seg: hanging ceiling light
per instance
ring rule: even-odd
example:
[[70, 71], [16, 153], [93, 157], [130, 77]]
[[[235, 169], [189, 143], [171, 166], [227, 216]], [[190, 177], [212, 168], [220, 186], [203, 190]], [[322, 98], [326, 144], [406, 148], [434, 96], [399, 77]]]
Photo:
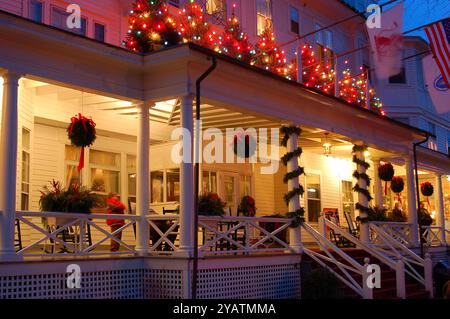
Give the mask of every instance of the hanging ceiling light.
[[325, 133], [325, 141], [323, 145], [324, 151], [324, 155], [327, 156], [327, 157], [331, 155], [331, 150], [332, 146], [328, 139], [328, 137], [329, 133]]

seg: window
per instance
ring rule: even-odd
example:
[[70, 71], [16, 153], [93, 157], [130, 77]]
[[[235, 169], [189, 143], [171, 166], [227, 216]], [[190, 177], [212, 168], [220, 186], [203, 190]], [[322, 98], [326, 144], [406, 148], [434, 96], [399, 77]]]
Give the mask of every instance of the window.
[[447, 143], [448, 155], [450, 155], [450, 131], [447, 131]]
[[298, 9], [292, 6], [289, 7], [290, 13], [290, 31], [294, 33], [298, 34], [300, 33], [299, 18], [299, 13]]
[[136, 180], [136, 156], [131, 155], [127, 155], [127, 169], [128, 189], [128, 199], [132, 202], [136, 202], [137, 187]]
[[341, 187], [342, 191], [342, 195], [341, 193], [342, 198], [343, 212], [346, 213], [350, 213], [353, 219], [355, 218], [354, 213], [355, 215], [355, 210], [354, 199], [353, 194], [354, 196], [353, 190], [353, 186], [351, 181], [342, 181]]
[[[335, 56], [333, 50], [333, 33], [328, 30], [324, 30], [316, 33], [316, 39], [318, 59], [321, 63], [332, 66], [330, 67], [334, 69], [335, 60]], [[321, 24], [316, 24], [315, 27], [316, 30], [323, 28]]]
[[90, 150], [89, 156], [91, 185], [92, 191], [98, 194], [106, 201], [107, 195], [112, 192], [116, 193], [120, 193], [120, 155], [121, 154], [94, 150]]
[[151, 172], [151, 202], [154, 203], [160, 203], [164, 202], [164, 172], [162, 171], [153, 171], [155, 172]]
[[320, 215], [321, 209], [321, 204], [320, 181], [320, 176], [318, 175], [308, 174], [306, 177], [307, 192], [306, 190], [308, 219], [309, 222], [317, 222]]
[[203, 171], [202, 182], [202, 192], [203, 194], [208, 193], [217, 193], [217, 174], [216, 172], [208, 171]]
[[389, 83], [392, 84], [405, 84], [407, 83], [406, 78], [406, 71], [404, 67], [402, 67], [400, 73], [389, 78]]
[[242, 199], [245, 196], [251, 196], [252, 194], [251, 180], [251, 176], [244, 175], [240, 177], [240, 193]]
[[36, 22], [42, 23], [43, 21], [43, 5], [42, 1], [32, 0], [30, 0], [29, 5], [29, 18], [32, 20]]
[[266, 28], [272, 28], [273, 25], [272, 20], [272, 9], [271, 0], [256, 0], [257, 18], [257, 34], [260, 35], [263, 33]]
[[21, 185], [21, 210], [25, 211], [29, 209], [30, 177], [30, 145], [31, 141], [30, 136], [30, 131], [24, 128], [22, 130], [22, 173], [21, 180], [22, 178]]
[[179, 169], [175, 169], [171, 170], [167, 170], [166, 173], [166, 202], [178, 202], [180, 199], [180, 173]]
[[212, 18], [212, 23], [218, 24], [222, 24], [226, 21], [227, 15], [227, 9], [226, 0], [206, 0], [206, 5], [205, 10], [208, 15]]
[[95, 23], [94, 26], [94, 38], [98, 41], [105, 42], [105, 26], [101, 24], [97, 23]]
[[77, 169], [78, 163], [79, 165], [80, 151], [81, 149], [71, 145], [66, 145], [65, 148], [65, 186], [67, 187], [73, 184], [82, 184], [81, 176], [79, 174]]
[[431, 134], [435, 136], [436, 136], [436, 125], [434, 123], [430, 122], [427, 123], [428, 127], [427, 131]]
[[51, 22], [52, 26], [68, 31], [81, 35], [86, 36], [87, 26], [87, 21], [85, 18], [81, 18], [81, 28], [77, 28], [71, 29], [67, 26], [67, 19], [70, 15], [70, 13], [68, 13], [64, 10], [59, 8], [53, 7], [52, 6], [51, 13]]

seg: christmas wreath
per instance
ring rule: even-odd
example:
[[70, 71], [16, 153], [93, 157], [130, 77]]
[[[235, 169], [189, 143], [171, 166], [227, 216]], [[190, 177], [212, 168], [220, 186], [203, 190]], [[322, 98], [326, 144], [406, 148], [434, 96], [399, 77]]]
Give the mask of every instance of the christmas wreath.
[[404, 189], [405, 184], [403, 178], [398, 176], [394, 177], [393, 176], [391, 183], [391, 190], [398, 195], [398, 199], [401, 203], [401, 193]]
[[391, 181], [393, 179], [395, 172], [392, 164], [390, 163], [386, 163], [378, 167], [378, 172], [380, 179], [386, 182], [385, 185], [385, 195], [387, 195], [387, 183]]
[[85, 117], [79, 113], [77, 118], [76, 116], [71, 118], [71, 122], [67, 129], [68, 137], [73, 145], [81, 148], [81, 152], [79, 164], [77, 168], [79, 172], [84, 166], [84, 148], [92, 145], [96, 139], [96, 135], [95, 122], [91, 119]]
[[248, 134], [236, 134], [233, 139], [233, 150], [236, 155], [240, 157], [247, 158], [248, 158], [254, 155], [256, 151], [256, 142], [253, 136]]

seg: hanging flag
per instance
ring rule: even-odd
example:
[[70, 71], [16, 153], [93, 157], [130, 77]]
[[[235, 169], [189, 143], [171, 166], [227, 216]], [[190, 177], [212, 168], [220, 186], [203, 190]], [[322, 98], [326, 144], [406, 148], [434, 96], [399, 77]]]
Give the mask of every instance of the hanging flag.
[[450, 112], [450, 89], [444, 80], [444, 79], [434, 57], [430, 54], [423, 59], [423, 66], [425, 82], [427, 86], [428, 90], [433, 102], [435, 108], [438, 113], [443, 113]]
[[437, 64], [441, 72], [443, 79], [449, 89], [450, 85], [450, 18], [443, 21], [435, 23], [425, 29], [430, 42], [431, 47], [436, 59]]
[[375, 69], [375, 73], [378, 79], [385, 79], [398, 74], [401, 72], [402, 65], [403, 43], [403, 20], [404, 6], [402, 1], [401, 3], [381, 14], [381, 28], [372, 27], [368, 27], [368, 31], [372, 54], [373, 65]]

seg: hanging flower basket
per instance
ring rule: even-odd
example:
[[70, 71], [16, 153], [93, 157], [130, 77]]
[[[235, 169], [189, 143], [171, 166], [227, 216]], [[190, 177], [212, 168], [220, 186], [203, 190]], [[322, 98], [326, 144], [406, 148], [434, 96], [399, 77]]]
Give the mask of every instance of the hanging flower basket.
[[405, 184], [403, 178], [398, 176], [394, 177], [393, 177], [391, 181], [391, 190], [398, 196], [398, 200], [400, 201], [401, 204], [401, 193], [404, 189]]
[[253, 136], [246, 134], [236, 134], [233, 139], [233, 150], [236, 155], [242, 158], [248, 158], [254, 155], [256, 151], [256, 141]]
[[96, 135], [95, 122], [91, 119], [87, 118], [83, 116], [79, 112], [78, 117], [72, 117], [71, 122], [67, 130], [69, 138], [73, 146], [81, 147], [81, 152], [79, 164], [77, 168], [79, 172], [84, 166], [84, 148], [92, 145], [96, 139]]
[[426, 197], [427, 197], [427, 201], [428, 205], [430, 205], [429, 201], [429, 197], [433, 195], [434, 191], [434, 189], [433, 185], [429, 182], [423, 182], [420, 187], [422, 195]]
[[382, 165], [378, 168], [378, 172], [380, 179], [386, 182], [385, 185], [385, 195], [387, 195], [387, 183], [391, 181], [393, 179], [395, 172], [392, 164], [391, 163], [387, 163]]
[[241, 211], [244, 216], [250, 217], [254, 217], [256, 213], [255, 201], [253, 197], [249, 196], [244, 196], [241, 201], [240, 206], [239, 206]]

